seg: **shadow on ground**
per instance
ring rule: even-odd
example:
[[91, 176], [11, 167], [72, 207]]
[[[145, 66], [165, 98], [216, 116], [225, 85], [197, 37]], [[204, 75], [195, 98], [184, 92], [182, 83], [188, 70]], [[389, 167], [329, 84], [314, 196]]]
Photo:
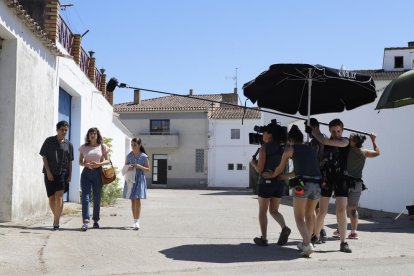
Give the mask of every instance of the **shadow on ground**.
[[253, 244], [244, 243], [240, 244], [195, 244], [183, 245], [160, 251], [163, 254], [169, 259], [187, 261], [217, 263], [229, 263], [252, 262], [277, 261], [283, 261], [296, 259], [301, 257], [298, 250], [286, 247], [280, 247], [275, 245], [271, 245], [267, 247], [259, 247]]

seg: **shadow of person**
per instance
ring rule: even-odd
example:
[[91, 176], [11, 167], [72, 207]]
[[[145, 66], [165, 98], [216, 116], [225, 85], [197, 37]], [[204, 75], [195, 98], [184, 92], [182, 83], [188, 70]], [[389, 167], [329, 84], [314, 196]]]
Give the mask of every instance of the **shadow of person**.
[[282, 247], [275, 245], [270, 245], [266, 247], [260, 247], [254, 244], [243, 243], [241, 244], [191, 244], [178, 246], [160, 251], [163, 254], [168, 258], [175, 260], [189, 261], [213, 263], [229, 263], [252, 262], [279, 261], [291, 260], [301, 258], [301, 256], [298, 250], [287, 247]]

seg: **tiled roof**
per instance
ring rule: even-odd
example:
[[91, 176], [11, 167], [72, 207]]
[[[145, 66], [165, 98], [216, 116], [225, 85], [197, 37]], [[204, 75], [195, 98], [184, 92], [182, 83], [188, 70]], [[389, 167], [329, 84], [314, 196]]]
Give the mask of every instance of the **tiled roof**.
[[46, 47], [54, 54], [60, 56], [64, 56], [62, 52], [58, 49], [55, 43], [49, 39], [47, 35], [38, 24], [27, 12], [23, 7], [17, 0], [4, 0], [8, 7], [13, 10], [13, 11], [21, 20]]
[[392, 80], [396, 78], [400, 75], [406, 71], [385, 71], [382, 69], [379, 69], [375, 70], [354, 70], [352, 71], [361, 74], [372, 76], [375, 82], [376, 81], [388, 80]]
[[261, 117], [261, 111], [259, 110], [246, 109], [237, 107], [219, 107], [214, 110], [210, 115], [211, 120], [212, 119], [243, 119], [241, 118], [248, 119], [260, 119]]
[[[213, 106], [209, 100], [217, 101], [219, 102], [223, 100], [222, 94], [211, 94], [209, 95], [193, 95], [192, 98], [188, 97], [174, 96], [169, 96], [142, 100], [140, 104], [134, 104], [133, 102], [117, 104], [114, 105], [114, 112], [123, 112], [146, 111], [197, 111], [204, 110], [206, 111]], [[218, 106], [218, 103], [214, 103], [214, 106]]]

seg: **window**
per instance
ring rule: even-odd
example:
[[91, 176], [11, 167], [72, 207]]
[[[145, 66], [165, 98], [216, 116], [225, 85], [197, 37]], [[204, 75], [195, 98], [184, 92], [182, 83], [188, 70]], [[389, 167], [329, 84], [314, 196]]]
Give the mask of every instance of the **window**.
[[240, 129], [231, 129], [231, 139], [240, 139]]
[[237, 164], [237, 170], [243, 170], [243, 165], [241, 164]]
[[228, 170], [234, 170], [234, 164], [230, 163], [228, 165]]
[[169, 134], [170, 132], [170, 120], [166, 119], [164, 120], [150, 120], [150, 134], [153, 135], [158, 135]]
[[403, 56], [395, 56], [394, 59], [394, 68], [402, 68], [404, 67]]
[[195, 164], [195, 171], [198, 172], [204, 172], [204, 149], [196, 149]]

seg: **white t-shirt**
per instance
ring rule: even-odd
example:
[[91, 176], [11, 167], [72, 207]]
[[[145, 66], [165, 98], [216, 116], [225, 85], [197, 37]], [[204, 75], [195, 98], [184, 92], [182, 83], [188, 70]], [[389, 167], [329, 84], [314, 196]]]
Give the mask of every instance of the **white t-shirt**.
[[96, 146], [89, 146], [84, 144], [79, 148], [79, 152], [83, 154], [84, 162], [87, 163], [94, 161], [96, 162], [100, 162], [102, 156], [107, 153], [109, 152], [109, 147], [104, 144]]

